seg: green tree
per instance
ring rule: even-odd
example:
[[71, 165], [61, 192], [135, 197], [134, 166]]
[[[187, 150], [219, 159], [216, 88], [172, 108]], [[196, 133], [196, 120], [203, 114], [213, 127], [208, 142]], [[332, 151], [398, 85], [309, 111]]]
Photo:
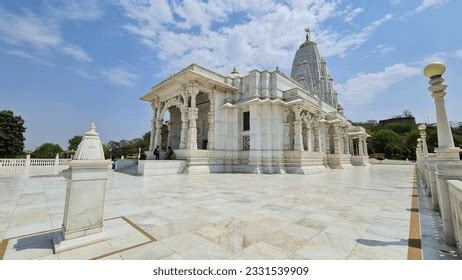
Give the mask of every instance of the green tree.
[[408, 110], [404, 110], [402, 115], [405, 117], [413, 117], [413, 114]]
[[399, 135], [395, 132], [389, 129], [380, 129], [372, 135], [372, 144], [374, 149], [376, 153], [385, 153], [388, 158], [387, 152], [385, 150], [386, 146], [387, 148], [388, 154], [391, 155], [392, 154], [395, 147], [398, 147], [400, 142]]
[[62, 148], [57, 144], [49, 143], [45, 143], [40, 146], [32, 153], [32, 157], [37, 158], [53, 158], [57, 155], [55, 154], [61, 153], [63, 152]]
[[68, 149], [69, 151], [73, 150], [76, 151], [78, 146], [82, 140], [83, 136], [77, 135], [74, 136], [68, 140]]
[[26, 129], [24, 126], [24, 121], [21, 116], [15, 116], [13, 112], [9, 110], [2, 110], [0, 113], [0, 157], [7, 158], [15, 157], [23, 153], [24, 145], [24, 139], [25, 141], [24, 133]]
[[135, 138], [130, 140], [110, 141], [107, 144], [107, 148], [106, 148], [108, 152], [107, 157], [119, 158], [123, 155], [124, 156], [138, 156], [138, 149], [141, 148], [142, 154], [149, 149], [150, 132], [146, 132], [141, 138]]

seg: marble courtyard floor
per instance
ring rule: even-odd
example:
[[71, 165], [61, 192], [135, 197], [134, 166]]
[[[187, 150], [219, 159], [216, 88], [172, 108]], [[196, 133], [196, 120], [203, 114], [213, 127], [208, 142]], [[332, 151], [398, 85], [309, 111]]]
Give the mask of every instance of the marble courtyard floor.
[[7, 259], [407, 259], [410, 230], [411, 203], [415, 182], [414, 166], [377, 166], [373, 165], [312, 175], [248, 175], [240, 174], [178, 175], [143, 177], [111, 172], [106, 196], [105, 221], [105, 230], [110, 236], [110, 240], [56, 255], [52, 253], [51, 237], [59, 230], [63, 217], [65, 186], [64, 178], [55, 176], [29, 177], [0, 177], [0, 241], [0, 258]]

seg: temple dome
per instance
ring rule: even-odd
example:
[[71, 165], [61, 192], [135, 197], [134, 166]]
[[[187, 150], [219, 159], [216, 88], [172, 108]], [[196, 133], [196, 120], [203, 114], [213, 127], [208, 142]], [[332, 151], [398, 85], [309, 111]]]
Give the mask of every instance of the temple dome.
[[295, 55], [292, 66], [291, 74], [291, 78], [295, 80], [305, 88], [315, 95], [317, 95], [319, 99], [327, 103], [336, 108], [337, 104], [337, 99], [332, 83], [333, 79], [329, 73], [326, 63], [320, 54], [316, 43], [310, 39], [309, 30], [307, 29], [306, 41], [301, 44]]

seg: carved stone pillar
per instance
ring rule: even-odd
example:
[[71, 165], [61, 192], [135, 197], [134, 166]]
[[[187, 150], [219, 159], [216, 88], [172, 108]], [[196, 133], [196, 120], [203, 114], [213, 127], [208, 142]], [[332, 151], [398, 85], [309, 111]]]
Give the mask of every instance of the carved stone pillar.
[[155, 134], [154, 148], [156, 148], [158, 145], [160, 149], [161, 147], [162, 141], [162, 137], [161, 132], [163, 124], [163, 119], [159, 119], [159, 118], [155, 120], [156, 131]]
[[334, 130], [333, 141], [334, 139], [334, 152], [335, 154], [339, 154], [341, 153], [340, 144], [340, 128], [338, 124], [334, 124], [333, 126]]
[[364, 140], [363, 144], [364, 142], [364, 155], [367, 156], [368, 156], [367, 140], [367, 137], [365, 137]]
[[331, 154], [333, 153], [331, 149], [330, 141], [330, 137], [331, 137], [329, 133], [329, 124], [326, 123], [325, 126], [325, 130], [324, 128], [325, 132], [325, 147], [326, 153]]
[[349, 147], [349, 154], [354, 155], [354, 141], [353, 141], [354, 139], [350, 137], [348, 137]]
[[314, 151], [317, 152], [321, 152], [321, 142], [320, 123], [316, 123], [314, 127]]
[[284, 129], [284, 150], [286, 151], [290, 150], [290, 125], [288, 121], [289, 109], [285, 108], [284, 111], [284, 121], [283, 125]]
[[363, 139], [361, 135], [358, 139], [358, 151], [360, 156], [363, 156], [364, 154], [363, 143]]
[[213, 90], [212, 92], [208, 94], [209, 104], [208, 123], [209, 127], [208, 130], [207, 149], [209, 150], [213, 150], [214, 148], [214, 130], [215, 110], [215, 98], [216, 90]]
[[303, 142], [302, 127], [303, 121], [302, 123], [301, 116], [302, 109], [300, 106], [296, 106], [292, 108], [295, 115], [294, 128], [294, 150], [297, 151], [303, 151]]
[[343, 137], [343, 144], [344, 150], [344, 154], [347, 154], [348, 156], [349, 152], [349, 147], [348, 138], [346, 134], [346, 132]]
[[181, 118], [182, 124], [181, 128], [180, 145], [180, 149], [186, 149], [187, 145], [188, 126], [189, 120], [188, 116], [188, 112], [187, 108], [182, 108], [181, 111]]
[[199, 92], [199, 89], [196, 83], [191, 83], [187, 88], [188, 94], [190, 95], [191, 99], [191, 106], [189, 109], [188, 114], [189, 122], [188, 137], [188, 141], [187, 148], [190, 149], [197, 149], [197, 128], [196, 124], [198, 116], [198, 109], [196, 106], [196, 98]]
[[167, 125], [168, 130], [167, 139], [167, 149], [170, 145], [171, 147], [171, 143], [172, 129], [172, 125], [173, 125], [172, 121], [169, 121]]
[[151, 151], [155, 149], [155, 135], [156, 127], [155, 123], [157, 112], [157, 107], [156, 102], [152, 101], [151, 106], [153, 113], [151, 123], [151, 129], [149, 150], [151, 150]]
[[313, 146], [312, 136], [313, 130], [310, 124], [307, 129], [307, 148], [306, 150], [311, 152], [314, 151]]
[[188, 138], [187, 140], [188, 132], [189, 121], [188, 114], [188, 103], [189, 97], [187, 93], [186, 92], [182, 94], [183, 101], [183, 105], [181, 109], [180, 108], [181, 116], [181, 122], [182, 120], [180, 139], [180, 149], [185, 149], [187, 148]]

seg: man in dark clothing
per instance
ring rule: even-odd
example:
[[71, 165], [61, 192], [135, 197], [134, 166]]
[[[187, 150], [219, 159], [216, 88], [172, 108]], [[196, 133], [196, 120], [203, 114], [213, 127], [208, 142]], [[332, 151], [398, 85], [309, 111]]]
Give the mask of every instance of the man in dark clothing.
[[171, 160], [175, 159], [175, 154], [170, 146], [167, 149], [166, 155], [165, 159], [167, 160]]
[[160, 151], [159, 146], [157, 146], [154, 151], [155, 159], [158, 160], [160, 159]]

